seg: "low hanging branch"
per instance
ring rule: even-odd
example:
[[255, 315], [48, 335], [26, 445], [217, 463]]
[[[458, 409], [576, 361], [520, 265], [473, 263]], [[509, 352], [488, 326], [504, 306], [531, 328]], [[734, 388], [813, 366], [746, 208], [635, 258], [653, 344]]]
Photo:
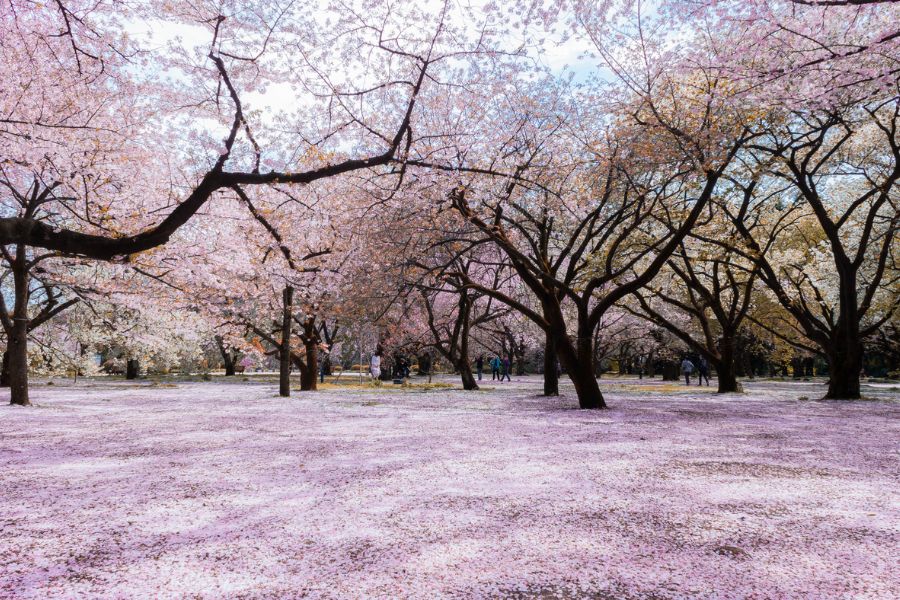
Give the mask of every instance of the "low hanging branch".
[[137, 234], [119, 237], [111, 237], [55, 227], [31, 216], [0, 218], [0, 245], [19, 244], [56, 251], [65, 255], [109, 260], [148, 250], [165, 244], [176, 231], [191, 219], [216, 191], [224, 189], [237, 189], [241, 185], [306, 184], [356, 171], [397, 163], [405, 139], [411, 135], [411, 119], [429, 64], [428, 60], [420, 60], [419, 74], [412, 87], [410, 96], [395, 134], [384, 152], [364, 158], [352, 158], [300, 172], [274, 172], [260, 173], [257, 168], [250, 172], [228, 172], [225, 168], [240, 130], [248, 129], [239, 97], [220, 58], [211, 52], [210, 58], [214, 63], [234, 105], [234, 118], [225, 143], [225, 150], [188, 196], [166, 217], [158, 225]]

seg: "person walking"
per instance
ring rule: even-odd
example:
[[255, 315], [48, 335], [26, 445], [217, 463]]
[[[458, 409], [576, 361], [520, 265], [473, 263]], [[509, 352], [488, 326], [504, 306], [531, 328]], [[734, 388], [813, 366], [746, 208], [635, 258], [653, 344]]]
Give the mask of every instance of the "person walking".
[[378, 380], [381, 375], [381, 355], [377, 352], [372, 355], [370, 362], [370, 373], [373, 380]]
[[698, 362], [698, 386], [702, 386], [703, 379], [706, 378], [706, 385], [709, 386], [710, 384], [708, 374], [709, 376], [709, 366], [707, 361], [705, 357], [701, 356]]
[[484, 363], [483, 355], [479, 355], [475, 362], [478, 382], [482, 380], [482, 375]]
[[695, 368], [693, 363], [685, 356], [681, 364], [681, 369], [683, 374], [684, 374], [686, 385], [690, 385], [690, 378]]
[[508, 357], [504, 357], [502, 361], [502, 370], [501, 383], [504, 379], [511, 382], [510, 374], [511, 366], [511, 362]]
[[501, 379], [500, 374], [501, 361], [500, 361], [499, 357], [495, 355], [491, 360], [490, 364], [492, 372], [492, 381]]

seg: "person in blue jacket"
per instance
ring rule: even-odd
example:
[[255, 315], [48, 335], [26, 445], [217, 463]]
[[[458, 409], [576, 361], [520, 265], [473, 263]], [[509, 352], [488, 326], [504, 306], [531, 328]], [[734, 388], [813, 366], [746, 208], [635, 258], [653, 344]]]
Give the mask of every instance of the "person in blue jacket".
[[495, 355], [491, 360], [490, 364], [492, 372], [492, 381], [495, 380], [501, 379], [500, 374], [501, 365], [501, 361], [499, 357]]

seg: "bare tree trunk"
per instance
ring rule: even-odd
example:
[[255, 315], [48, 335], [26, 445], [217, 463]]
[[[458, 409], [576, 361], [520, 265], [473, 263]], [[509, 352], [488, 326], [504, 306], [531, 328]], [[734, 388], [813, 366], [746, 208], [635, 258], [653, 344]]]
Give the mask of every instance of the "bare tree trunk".
[[279, 394], [283, 397], [290, 397], [291, 346], [290, 342], [291, 332], [291, 324], [293, 308], [292, 305], [294, 288], [291, 286], [286, 286], [283, 290], [283, 309], [282, 320], [281, 343], [279, 353], [280, 364], [279, 377]]
[[222, 357], [226, 376], [234, 376], [236, 371], [235, 368], [235, 357], [230, 349], [226, 349], [224, 343], [222, 336], [215, 336], [216, 343]]
[[470, 318], [472, 306], [467, 297], [465, 297], [466, 303], [461, 307], [460, 316], [463, 319], [458, 340], [459, 354], [455, 366], [459, 370], [463, 386], [465, 390], [478, 390], [479, 388], [472, 371], [471, 362], [469, 355], [469, 338], [471, 325]]
[[741, 386], [737, 379], [733, 362], [731, 365], [724, 363], [717, 367], [718, 384], [717, 393], [734, 393], [743, 391]]
[[717, 386], [717, 393], [727, 393], [742, 392], [743, 390], [737, 379], [736, 371], [735, 350], [735, 339], [733, 335], [723, 335], [719, 340], [719, 359], [715, 364], [718, 379]]
[[133, 359], [129, 358], [126, 363], [126, 380], [133, 380], [138, 378], [140, 368], [138, 359]]
[[559, 382], [558, 359], [554, 339], [551, 333], [547, 332], [545, 337], [544, 358], [544, 385], [543, 396], [555, 396], [559, 395]]
[[828, 341], [828, 345], [824, 348], [829, 365], [829, 381], [826, 399], [860, 399], [860, 379], [862, 368], [863, 350], [860, 337], [859, 310], [857, 299], [857, 285], [856, 272], [842, 274], [840, 285], [840, 311], [837, 326]]
[[11, 404], [25, 406], [30, 405], [28, 379], [27, 332], [27, 321], [16, 319], [12, 329], [8, 335], [9, 373]]
[[857, 337], [853, 338], [851, 333], [842, 332], [842, 339], [838, 339], [827, 355], [830, 377], [826, 399], [857, 399], [861, 398], [860, 383], [860, 375], [862, 367], [862, 346]]
[[585, 319], [579, 318], [578, 335], [576, 345], [572, 344], [565, 332], [560, 318], [558, 327], [551, 327], [553, 332], [559, 358], [567, 373], [574, 384], [580, 408], [585, 409], [602, 409], [607, 407], [596, 378], [592, 344], [593, 339], [592, 332], [586, 330]]
[[318, 373], [318, 344], [314, 341], [305, 344], [306, 360], [306, 369], [301, 374], [301, 391], [314, 391], [317, 389]]
[[2, 366], [0, 366], [0, 387], [10, 387], [10, 383], [9, 364], [10, 359], [8, 350], [4, 350], [2, 358]]
[[25, 248], [24, 244], [18, 244], [16, 248], [16, 256], [10, 265], [13, 273], [14, 287], [14, 297], [13, 317], [11, 321], [4, 315], [3, 319], [7, 337], [7, 350], [9, 358], [10, 404], [26, 406], [30, 405], [28, 379], [28, 358], [27, 349], [28, 327], [29, 279], [26, 263]]
[[596, 378], [594, 374], [593, 366], [588, 363], [587, 367], [583, 362], [578, 362], [573, 365], [567, 365], [567, 371], [570, 378], [574, 384], [579, 403], [579, 408], [586, 409], [602, 409], [607, 407]]
[[464, 390], [476, 390], [480, 389], [474, 376], [469, 363], [468, 359], [461, 359], [456, 362], [456, 367], [460, 374]]

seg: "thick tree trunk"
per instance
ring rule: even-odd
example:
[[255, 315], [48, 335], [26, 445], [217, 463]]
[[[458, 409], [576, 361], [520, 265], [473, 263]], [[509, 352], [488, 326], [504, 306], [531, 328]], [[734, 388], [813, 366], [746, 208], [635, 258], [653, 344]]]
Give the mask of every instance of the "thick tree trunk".
[[230, 349], [226, 349], [223, 338], [220, 336], [215, 336], [215, 340], [223, 360], [223, 364], [226, 376], [234, 376], [236, 372], [235, 365], [236, 356], [235, 356]]
[[716, 365], [718, 384], [717, 393], [729, 393], [742, 392], [743, 390], [737, 379], [734, 361], [724, 361]]
[[840, 304], [840, 316], [836, 329], [831, 337], [829, 346], [824, 349], [829, 367], [829, 381], [826, 399], [860, 399], [860, 377], [862, 369], [863, 349], [860, 337], [856, 279], [855, 272], [843, 272], [839, 269], [841, 273]]
[[468, 360], [466, 359], [462, 359], [457, 361], [456, 362], [455, 366], [459, 372], [464, 390], [478, 390], [480, 389], [474, 376]]
[[291, 332], [292, 308], [293, 294], [294, 290], [292, 286], [288, 286], [283, 289], [283, 306], [281, 339], [281, 343], [279, 351], [280, 366], [279, 373], [279, 394], [283, 397], [290, 397], [291, 346], [290, 342]]
[[2, 357], [2, 366], [0, 366], [0, 387], [10, 387], [9, 362], [9, 352], [5, 350]]
[[858, 306], [856, 272], [838, 268], [841, 274], [840, 297], [840, 317], [837, 328], [832, 338], [832, 345], [826, 351], [829, 364], [829, 386], [825, 399], [860, 399], [860, 377], [862, 368], [863, 352], [859, 329], [860, 314]]
[[29, 278], [24, 244], [16, 244], [16, 256], [11, 265], [13, 273], [14, 289], [14, 307], [11, 321], [5, 314], [3, 318], [7, 337], [7, 350], [9, 357], [10, 402], [14, 405], [30, 405], [28, 385], [28, 365], [27, 342], [29, 321], [28, 317], [29, 291]]
[[841, 340], [844, 342], [833, 349], [828, 355], [829, 371], [830, 377], [826, 399], [857, 399], [861, 398], [860, 389], [860, 376], [862, 365], [862, 347], [858, 340]]
[[555, 396], [559, 395], [559, 384], [558, 359], [554, 339], [552, 334], [547, 332], [545, 337], [544, 360], [544, 383], [543, 396]]
[[663, 381], [680, 381], [679, 373], [679, 369], [676, 363], [668, 361], [664, 363], [662, 371], [663, 375], [662, 374]]
[[579, 407], [583, 409], [600, 409], [607, 408], [605, 401], [599, 388], [599, 385], [594, 373], [593, 365], [580, 363], [574, 366], [567, 364], [567, 371], [569, 376], [574, 384], [579, 403]]
[[234, 376], [236, 373], [236, 367], [237, 353], [230, 349], [225, 349], [223, 345], [220, 348], [223, 359], [223, 364], [226, 376]]
[[128, 359], [126, 363], [126, 380], [133, 380], [138, 378], [140, 368], [138, 359]]
[[735, 355], [735, 341], [733, 337], [722, 337], [719, 341], [719, 350], [720, 360], [715, 364], [718, 380], [718, 384], [717, 393], [729, 393], [742, 392], [743, 390], [737, 379]]
[[580, 306], [578, 315], [576, 344], [572, 343], [566, 332], [565, 320], [558, 302], [552, 301], [543, 303], [543, 313], [549, 326], [547, 333], [551, 336], [558, 359], [574, 384], [580, 409], [601, 409], [607, 407], [599, 387], [595, 374], [594, 347], [594, 333], [590, 325], [586, 307]]
[[298, 354], [292, 351], [291, 352], [291, 366], [292, 370], [295, 369], [299, 372], [301, 384], [301, 389], [304, 382], [308, 377], [308, 370], [305, 363], [303, 358]]
[[[448, 358], [452, 361], [455, 368], [459, 371], [464, 390], [478, 390], [479, 387], [473, 374], [469, 352], [469, 345], [471, 304], [467, 295], [461, 298], [459, 317], [458, 318], [462, 319], [458, 341], [458, 357], [453, 361], [453, 350], [451, 346]], [[510, 339], [512, 343], [514, 348], [514, 340]], [[510, 363], [510, 371], [512, 368], [512, 363]]]
[[578, 337], [574, 346], [565, 334], [563, 327], [553, 328], [558, 355], [570, 378], [574, 384], [580, 408], [585, 409], [602, 409], [607, 407], [595, 375], [595, 367], [593, 359], [593, 336], [591, 331], [585, 331], [585, 324], [586, 318], [580, 318]]
[[318, 375], [318, 348], [317, 343], [314, 342], [305, 344], [306, 359], [305, 362], [306, 368], [301, 373], [301, 391], [314, 391], [317, 389]]
[[9, 375], [10, 389], [10, 404], [19, 405], [25, 406], [30, 405], [28, 383], [27, 329], [27, 320], [14, 320], [13, 329], [8, 334]]

